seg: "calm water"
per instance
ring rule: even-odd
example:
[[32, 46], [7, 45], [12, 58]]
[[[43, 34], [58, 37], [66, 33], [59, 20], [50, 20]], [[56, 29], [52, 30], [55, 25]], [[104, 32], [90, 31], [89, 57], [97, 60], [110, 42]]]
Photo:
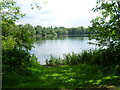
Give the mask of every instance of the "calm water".
[[[62, 38], [53, 39], [49, 40], [51, 39], [47, 40], [49, 39], [43, 40], [38, 40], [40, 39], [36, 40], [36, 42], [34, 44], [35, 49], [34, 47], [31, 51], [32, 54], [36, 54], [35, 55], [38, 59], [40, 62], [40, 64], [45, 64], [45, 60], [50, 58], [50, 55], [55, 55], [57, 57], [62, 57], [64, 53], [65, 54], [75, 52], [75, 53], [79, 53], [84, 50], [95, 49], [99, 48], [98, 47], [94, 45], [88, 44], [88, 42], [90, 42], [90, 40], [87, 38], [89, 37], [66, 37]], [[95, 42], [95, 40], [91, 40], [92, 41], [91, 42]]]

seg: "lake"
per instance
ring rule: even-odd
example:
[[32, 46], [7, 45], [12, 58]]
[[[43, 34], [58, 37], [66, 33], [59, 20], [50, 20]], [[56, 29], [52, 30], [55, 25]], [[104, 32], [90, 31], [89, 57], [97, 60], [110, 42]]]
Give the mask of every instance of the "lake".
[[38, 59], [39, 62], [40, 60], [40, 64], [43, 65], [45, 64], [45, 60], [48, 59], [49, 61], [50, 56], [53, 55], [56, 57], [61, 57], [62, 59], [63, 54], [72, 53], [72, 52], [79, 53], [83, 51], [84, 50], [95, 49], [99, 48], [98, 47], [94, 45], [88, 44], [88, 42], [95, 42], [95, 40], [89, 40], [88, 37], [61, 37], [63, 38], [58, 38], [46, 39], [36, 38], [38, 39], [34, 42], [33, 46], [34, 44], [34, 48], [32, 48], [31, 53], [34, 54], [35, 54], [35, 55]]

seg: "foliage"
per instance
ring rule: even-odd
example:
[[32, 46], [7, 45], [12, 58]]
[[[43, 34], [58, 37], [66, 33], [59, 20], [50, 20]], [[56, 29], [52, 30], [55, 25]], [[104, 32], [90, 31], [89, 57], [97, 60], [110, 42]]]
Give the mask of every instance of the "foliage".
[[16, 21], [20, 20], [18, 19], [25, 16], [25, 14], [22, 14], [20, 10], [20, 7], [17, 6], [15, 1], [13, 0], [2, 0], [0, 3], [0, 12], [2, 9], [2, 20], [3, 22], [7, 20], [8, 21], [11, 23], [15, 21]]
[[3, 71], [6, 72], [11, 72], [19, 70], [25, 70], [29, 67], [33, 67], [35, 64], [36, 62], [37, 64], [37, 58], [33, 55], [32, 55], [26, 51], [24, 50], [13, 49], [9, 50], [4, 50], [2, 51], [3, 57], [2, 56], [3, 60], [3, 63], [2, 61], [3, 67]]
[[[120, 65], [120, 61], [119, 63], [120, 57], [120, 49], [116, 47], [115, 49], [111, 49], [111, 48], [106, 49], [92, 50], [84, 51], [81, 53], [74, 54], [76, 53], [69, 54], [68, 52], [68, 54], [64, 54], [64, 57], [63, 58], [59, 58], [59, 59], [52, 56], [52, 58], [49, 58], [51, 59], [47, 61], [47, 65], [54, 65], [52, 66], [57, 65], [71, 65], [84, 64], [99, 65], [107, 66], [108, 65]], [[58, 64], [58, 63], [56, 64], [57, 61], [61, 62]]]
[[35, 65], [37, 61], [35, 60], [37, 60], [35, 56], [31, 55], [28, 50], [31, 50], [32, 46], [32, 42], [34, 38], [33, 39], [33, 34], [36, 33], [32, 26], [28, 24], [24, 25], [16, 25], [15, 22], [20, 19], [19, 18], [24, 16], [25, 15], [21, 13], [20, 8], [16, 6], [16, 2], [12, 0], [11, 1], [5, 0], [4, 0], [0, 2], [0, 8], [2, 11], [2, 24], [1, 22], [2, 26], [2, 50], [3, 70], [4, 73], [3, 76], [8, 72], [11, 72], [16, 71], [14, 72], [21, 70], [26, 70], [27, 68], [32, 66], [32, 64]]
[[61, 58], [56, 58], [55, 56], [51, 55], [50, 60], [46, 59], [46, 65], [48, 65], [49, 66], [50, 65], [52, 66], [57, 65], [55, 66], [59, 65], [63, 65], [62, 64]]
[[42, 37], [45, 36], [54, 36], [67, 35], [75, 35], [86, 34], [90, 33], [87, 28], [85, 28], [82, 26], [74, 28], [70, 28], [60, 27], [51, 27], [53, 26], [49, 27], [43, 27], [39, 25], [37, 25], [37, 27], [36, 25], [34, 29], [36, 30], [36, 36]]
[[[89, 29], [92, 33], [93, 32], [95, 33], [89, 38], [94, 39], [96, 39], [96, 44], [102, 47], [102, 50], [99, 50], [97, 54], [95, 51], [94, 58], [92, 60], [93, 63], [98, 64], [108, 65], [111, 64], [120, 65], [120, 60], [119, 62], [120, 58], [120, 1], [116, 1], [110, 0], [111, 1], [103, 0], [105, 1], [99, 0], [97, 2], [97, 3], [96, 7], [92, 9], [95, 13], [95, 11], [100, 12], [101, 16], [97, 16], [96, 18], [91, 21], [92, 25]], [[104, 49], [105, 47], [103, 46], [106, 46], [106, 49]]]
[[22, 49], [23, 48], [29, 50], [31, 49], [32, 45], [31, 46], [32, 42], [33, 38], [34, 39], [32, 35], [33, 35], [34, 31], [35, 30], [30, 30], [27, 28], [24, 27], [26, 26], [22, 27], [21, 25], [15, 25], [15, 23], [12, 23], [12, 24], [6, 21], [7, 22], [3, 21], [2, 26], [2, 42], [3, 46], [2, 44], [4, 50], [17, 48], [21, 48]]
[[74, 28], [76, 27], [71, 28], [68, 28], [68, 34], [72, 35], [73, 34], [89, 34], [90, 33], [87, 28], [86, 28], [82, 26], [78, 27]]
[[112, 1], [114, 0], [109, 1], [105, 0], [103, 1], [98, 0], [97, 3], [96, 8], [91, 9], [94, 11], [99, 11], [101, 15], [102, 16], [97, 16], [96, 18], [91, 21], [92, 25], [93, 26], [89, 28], [90, 30], [91, 31], [95, 33], [97, 32], [99, 32], [92, 37], [92, 38], [96, 39], [98, 41], [98, 45], [103, 46], [111, 47], [113, 48], [117, 46], [120, 46], [120, 1]]
[[56, 62], [60, 60], [61, 62], [58, 64], [57, 65], [72, 65], [83, 64], [90, 63], [90, 61], [91, 61], [93, 56], [93, 52], [95, 52], [94, 50], [92, 53], [91, 49], [90, 51], [84, 51], [81, 53], [74, 53], [74, 51], [71, 55], [70, 53], [66, 54], [63, 55], [63, 58], [56, 58], [52, 56], [48, 62], [47, 61], [47, 65], [56, 65], [56, 63]]

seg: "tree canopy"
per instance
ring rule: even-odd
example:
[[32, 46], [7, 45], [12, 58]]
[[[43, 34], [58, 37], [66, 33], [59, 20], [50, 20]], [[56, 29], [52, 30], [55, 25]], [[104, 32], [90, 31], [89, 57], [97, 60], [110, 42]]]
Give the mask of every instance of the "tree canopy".
[[[30, 66], [32, 65], [29, 63], [33, 62], [32, 60], [34, 60], [34, 62], [36, 62], [36, 57], [35, 57], [28, 52], [28, 50], [31, 50], [32, 46], [33, 33], [34, 35], [35, 31], [34, 31], [32, 26], [28, 24], [24, 25], [16, 25], [15, 21], [16, 22], [22, 17], [26, 15], [22, 13], [21, 12], [20, 7], [17, 6], [15, 1], [11, 0], [10, 1], [8, 0], [2, 0], [0, 3], [0, 8], [2, 11], [2, 23], [1, 21], [2, 29], [2, 62], [3, 72], [8, 72], [9, 70], [12, 71], [19, 69], [20, 70], [24, 70]], [[31, 63], [33, 64], [35, 63], [33, 63]]]
[[109, 1], [105, 0], [104, 1], [102, 0], [98, 0], [97, 3], [96, 7], [92, 9], [95, 13], [95, 11], [100, 12], [101, 16], [97, 16], [96, 18], [91, 21], [92, 25], [92, 27], [90, 27], [90, 30], [94, 32], [94, 33], [98, 32], [100, 33], [97, 33], [97, 36], [96, 34], [92, 37], [95, 38], [97, 40], [99, 45], [101, 46], [105, 46], [112, 47], [119, 46], [120, 44], [120, 1], [110, 0]]

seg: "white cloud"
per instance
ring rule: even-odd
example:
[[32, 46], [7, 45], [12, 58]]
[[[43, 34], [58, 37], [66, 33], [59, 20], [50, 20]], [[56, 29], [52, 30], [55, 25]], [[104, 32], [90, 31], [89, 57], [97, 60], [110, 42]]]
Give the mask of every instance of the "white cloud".
[[[81, 26], [86, 26], [86, 28], [89, 24], [90, 26], [90, 21], [91, 19], [96, 17], [99, 14], [97, 13], [93, 13], [91, 10], [94, 6], [95, 8], [96, 0], [47, 0], [49, 1], [43, 0], [18, 0], [18, 2], [22, 10], [22, 12], [27, 14], [28, 15], [24, 18], [20, 20], [20, 23], [26, 24], [24, 23], [29, 23], [33, 25], [51, 26], [59, 26], [70, 27], [79, 26], [83, 25]], [[31, 11], [30, 3], [34, 4], [34, 1], [39, 3], [39, 5], [43, 8], [40, 10], [36, 10], [38, 9], [32, 10]], [[46, 4], [42, 3], [44, 2], [49, 2]]]

